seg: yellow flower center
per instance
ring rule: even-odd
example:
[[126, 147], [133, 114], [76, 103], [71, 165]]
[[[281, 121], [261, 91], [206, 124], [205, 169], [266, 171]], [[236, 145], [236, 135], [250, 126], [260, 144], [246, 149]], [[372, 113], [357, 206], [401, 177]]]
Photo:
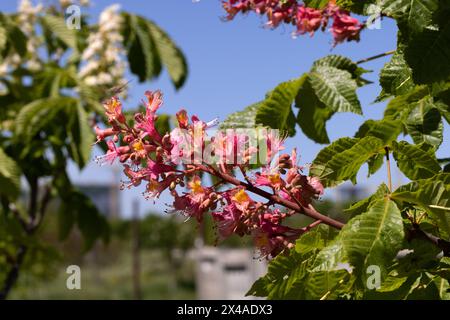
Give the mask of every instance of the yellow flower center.
[[143, 151], [144, 150], [144, 146], [141, 140], [137, 140], [139, 141], [134, 142], [132, 145], [133, 150], [137, 152]]
[[250, 201], [250, 198], [243, 188], [234, 195], [232, 199], [236, 202], [240, 204], [242, 204]]
[[280, 175], [278, 174], [272, 174], [268, 176], [268, 178], [270, 182], [272, 185], [279, 184], [281, 182]]
[[195, 177], [192, 181], [189, 182], [189, 187], [192, 191], [194, 194], [201, 193], [203, 192], [203, 188], [201, 184], [201, 179], [199, 177]]
[[115, 113], [115, 112], [120, 105], [120, 101], [117, 99], [113, 98], [109, 100], [104, 104], [104, 106], [107, 112], [111, 113]]

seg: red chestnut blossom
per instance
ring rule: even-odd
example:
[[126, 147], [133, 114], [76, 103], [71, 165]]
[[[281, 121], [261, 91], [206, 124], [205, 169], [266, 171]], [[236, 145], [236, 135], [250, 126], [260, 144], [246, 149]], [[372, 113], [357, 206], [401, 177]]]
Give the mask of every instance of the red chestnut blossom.
[[260, 15], [265, 15], [267, 19], [266, 25], [272, 28], [276, 28], [282, 23], [294, 25], [297, 29], [292, 33], [297, 34], [303, 34], [308, 33], [311, 35], [320, 28], [324, 31], [330, 19], [333, 20], [330, 30], [334, 39], [334, 45], [338, 44], [345, 41], [359, 41], [359, 35], [363, 25], [355, 18], [351, 17], [347, 11], [341, 9], [335, 5], [335, 1], [330, 0], [328, 6], [321, 10], [307, 7], [302, 3], [296, 0], [222, 0], [223, 9], [227, 12], [226, 20], [232, 20], [239, 13], [245, 14], [252, 11]]
[[351, 17], [348, 12], [340, 9], [336, 6], [334, 6], [328, 11], [332, 12], [333, 23], [330, 29], [334, 39], [335, 45], [345, 41], [353, 41], [351, 40], [359, 41], [360, 37], [360, 32], [364, 25], [358, 21], [358, 19]]
[[[186, 109], [177, 112], [178, 127], [167, 133], [158, 132], [155, 126], [158, 110], [162, 104], [162, 96], [159, 91], [153, 92], [146, 92], [145, 114], [136, 113], [133, 126], [127, 123], [122, 112], [122, 105], [118, 98], [114, 97], [104, 103], [105, 110], [110, 127], [103, 129], [95, 127], [98, 142], [106, 142], [108, 149], [105, 155], [97, 157], [98, 162], [111, 164], [117, 159], [122, 163], [124, 173], [129, 181], [123, 181], [122, 188], [129, 188], [145, 184], [145, 197], [154, 199], [167, 190], [173, 198], [172, 211], [180, 212], [187, 217], [201, 221], [206, 214], [211, 214], [217, 226], [219, 238], [223, 239], [235, 234], [242, 236], [252, 236], [259, 252], [265, 257], [272, 257], [293, 246], [294, 241], [307, 229], [303, 228], [296, 229], [284, 225], [284, 220], [297, 213], [302, 213], [309, 204], [323, 194], [323, 188], [319, 180], [302, 174], [302, 168], [297, 165], [297, 155], [294, 149], [291, 155], [285, 154], [278, 155], [284, 148], [284, 139], [272, 131], [259, 129], [252, 132], [236, 131], [219, 132], [213, 137], [208, 136], [209, 128], [216, 125], [217, 121], [205, 122], [194, 116], [189, 119]], [[213, 175], [219, 179], [219, 183], [209, 186], [200, 178], [202, 173]], [[251, 159], [256, 153], [260, 157], [259, 169], [252, 171]], [[245, 178], [245, 182], [239, 181], [235, 173], [237, 168]], [[255, 193], [267, 199], [267, 203], [251, 196]], [[259, 10], [270, 10], [262, 5], [268, 3], [261, 0]], [[289, 206], [277, 198], [292, 202]], [[252, 140], [258, 141], [256, 145], [251, 145]], [[283, 211], [278, 205], [287, 206]]]

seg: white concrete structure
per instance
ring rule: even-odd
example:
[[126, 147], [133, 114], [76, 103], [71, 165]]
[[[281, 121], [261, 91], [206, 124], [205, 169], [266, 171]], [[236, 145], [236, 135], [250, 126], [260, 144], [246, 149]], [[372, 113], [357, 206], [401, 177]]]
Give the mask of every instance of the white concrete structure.
[[255, 299], [255, 297], [245, 297], [245, 295], [255, 281], [266, 273], [267, 269], [267, 263], [254, 258], [254, 252], [250, 249], [229, 249], [213, 247], [204, 247], [196, 250], [196, 277], [197, 297], [202, 300], [213, 299], [225, 300], [232, 299]]

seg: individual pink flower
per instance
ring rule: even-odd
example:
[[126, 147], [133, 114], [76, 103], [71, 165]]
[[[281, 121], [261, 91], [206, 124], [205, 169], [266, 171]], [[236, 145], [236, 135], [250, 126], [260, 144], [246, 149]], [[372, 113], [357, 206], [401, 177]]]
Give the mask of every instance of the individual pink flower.
[[352, 40], [359, 41], [360, 37], [360, 33], [363, 27], [363, 24], [359, 22], [359, 20], [353, 17], [351, 17], [347, 11], [339, 9], [332, 10], [333, 23], [330, 29], [334, 39], [334, 46], [345, 41], [350, 41]]
[[100, 129], [100, 127], [96, 125], [95, 128], [95, 132], [97, 139], [96, 143], [97, 142], [103, 141], [106, 137], [112, 136], [118, 133], [117, 132], [117, 131], [112, 128]]
[[297, 34], [303, 34], [308, 33], [312, 36], [316, 30], [320, 28], [323, 22], [322, 11], [315, 9], [306, 7], [302, 5], [297, 8], [296, 20]]
[[238, 189], [234, 189], [231, 193], [231, 198], [230, 196], [231, 201], [238, 209], [242, 211], [246, 211], [254, 202], [243, 188], [236, 188]]
[[281, 177], [280, 173], [278, 172], [270, 172], [270, 170], [266, 170], [261, 173], [256, 173], [255, 185], [260, 186], [267, 186], [277, 190], [281, 189], [285, 184], [284, 180]]
[[152, 91], [146, 91], [145, 95], [146, 95], [148, 101], [144, 103], [146, 107], [146, 111], [145, 115], [139, 114], [141, 113], [135, 115], [135, 120], [137, 124], [136, 128], [144, 131], [140, 137], [142, 139], [149, 136], [152, 141], [156, 141], [157, 143], [161, 143], [161, 136], [156, 129], [155, 124], [157, 117], [156, 112], [162, 104], [162, 95], [160, 91], [150, 92]]
[[188, 182], [188, 187], [191, 192], [183, 195], [184, 196], [178, 196], [175, 192], [174, 194], [175, 200], [173, 204], [174, 209], [181, 212], [190, 217], [194, 217], [200, 222], [203, 218], [203, 214], [208, 211], [212, 204], [214, 200], [210, 197], [211, 193], [211, 189], [203, 187], [201, 183], [201, 178], [195, 175], [189, 183]]
[[223, 239], [228, 237], [234, 233], [238, 227], [242, 213], [235, 205], [231, 203], [223, 208], [221, 212], [212, 212], [212, 216], [214, 220], [215, 220], [217, 224], [220, 237]]
[[116, 121], [123, 124], [126, 120], [122, 112], [122, 104], [119, 99], [119, 98], [115, 96], [103, 103], [103, 108], [104, 106], [106, 116], [108, 117], [108, 121], [113, 125]]
[[101, 156], [97, 156], [95, 160], [98, 164], [103, 165], [107, 163], [108, 163], [112, 165], [116, 158], [120, 156], [121, 154], [121, 150], [125, 151], [126, 149], [127, 148], [123, 149], [117, 148], [115, 143], [111, 140], [110, 139], [107, 143], [108, 149], [106, 154]]

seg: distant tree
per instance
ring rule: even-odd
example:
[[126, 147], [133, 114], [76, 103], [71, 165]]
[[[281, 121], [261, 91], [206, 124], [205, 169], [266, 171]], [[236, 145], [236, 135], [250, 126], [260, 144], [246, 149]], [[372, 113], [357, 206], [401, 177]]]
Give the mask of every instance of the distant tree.
[[[0, 252], [0, 298], [6, 298], [19, 275], [20, 269], [28, 256], [32, 259], [34, 250], [39, 250], [39, 240], [35, 234], [45, 216], [46, 208], [51, 199], [57, 197], [62, 200], [59, 216], [60, 239], [65, 239], [74, 225], [80, 229], [85, 241], [85, 249], [89, 249], [97, 239], [108, 240], [108, 224], [90, 201], [72, 185], [66, 170], [69, 161], [73, 161], [82, 169], [90, 159], [92, 145], [95, 141], [92, 128], [95, 123], [100, 125], [105, 119], [100, 101], [121, 91], [126, 92], [126, 75], [128, 71], [137, 76], [140, 82], [151, 80], [159, 76], [164, 67], [167, 71], [176, 89], [184, 84], [187, 74], [187, 65], [183, 54], [164, 31], [151, 21], [135, 14], [120, 12], [117, 5], [110, 6], [101, 13], [97, 23], [92, 23], [85, 15], [77, 16], [77, 8], [88, 5], [88, 1], [60, 0], [58, 4], [47, 6], [39, 5], [33, 6], [29, 0], [22, 0], [16, 13], [8, 14], [0, 13]], [[27, 206], [20, 201], [19, 195], [26, 196]]]

